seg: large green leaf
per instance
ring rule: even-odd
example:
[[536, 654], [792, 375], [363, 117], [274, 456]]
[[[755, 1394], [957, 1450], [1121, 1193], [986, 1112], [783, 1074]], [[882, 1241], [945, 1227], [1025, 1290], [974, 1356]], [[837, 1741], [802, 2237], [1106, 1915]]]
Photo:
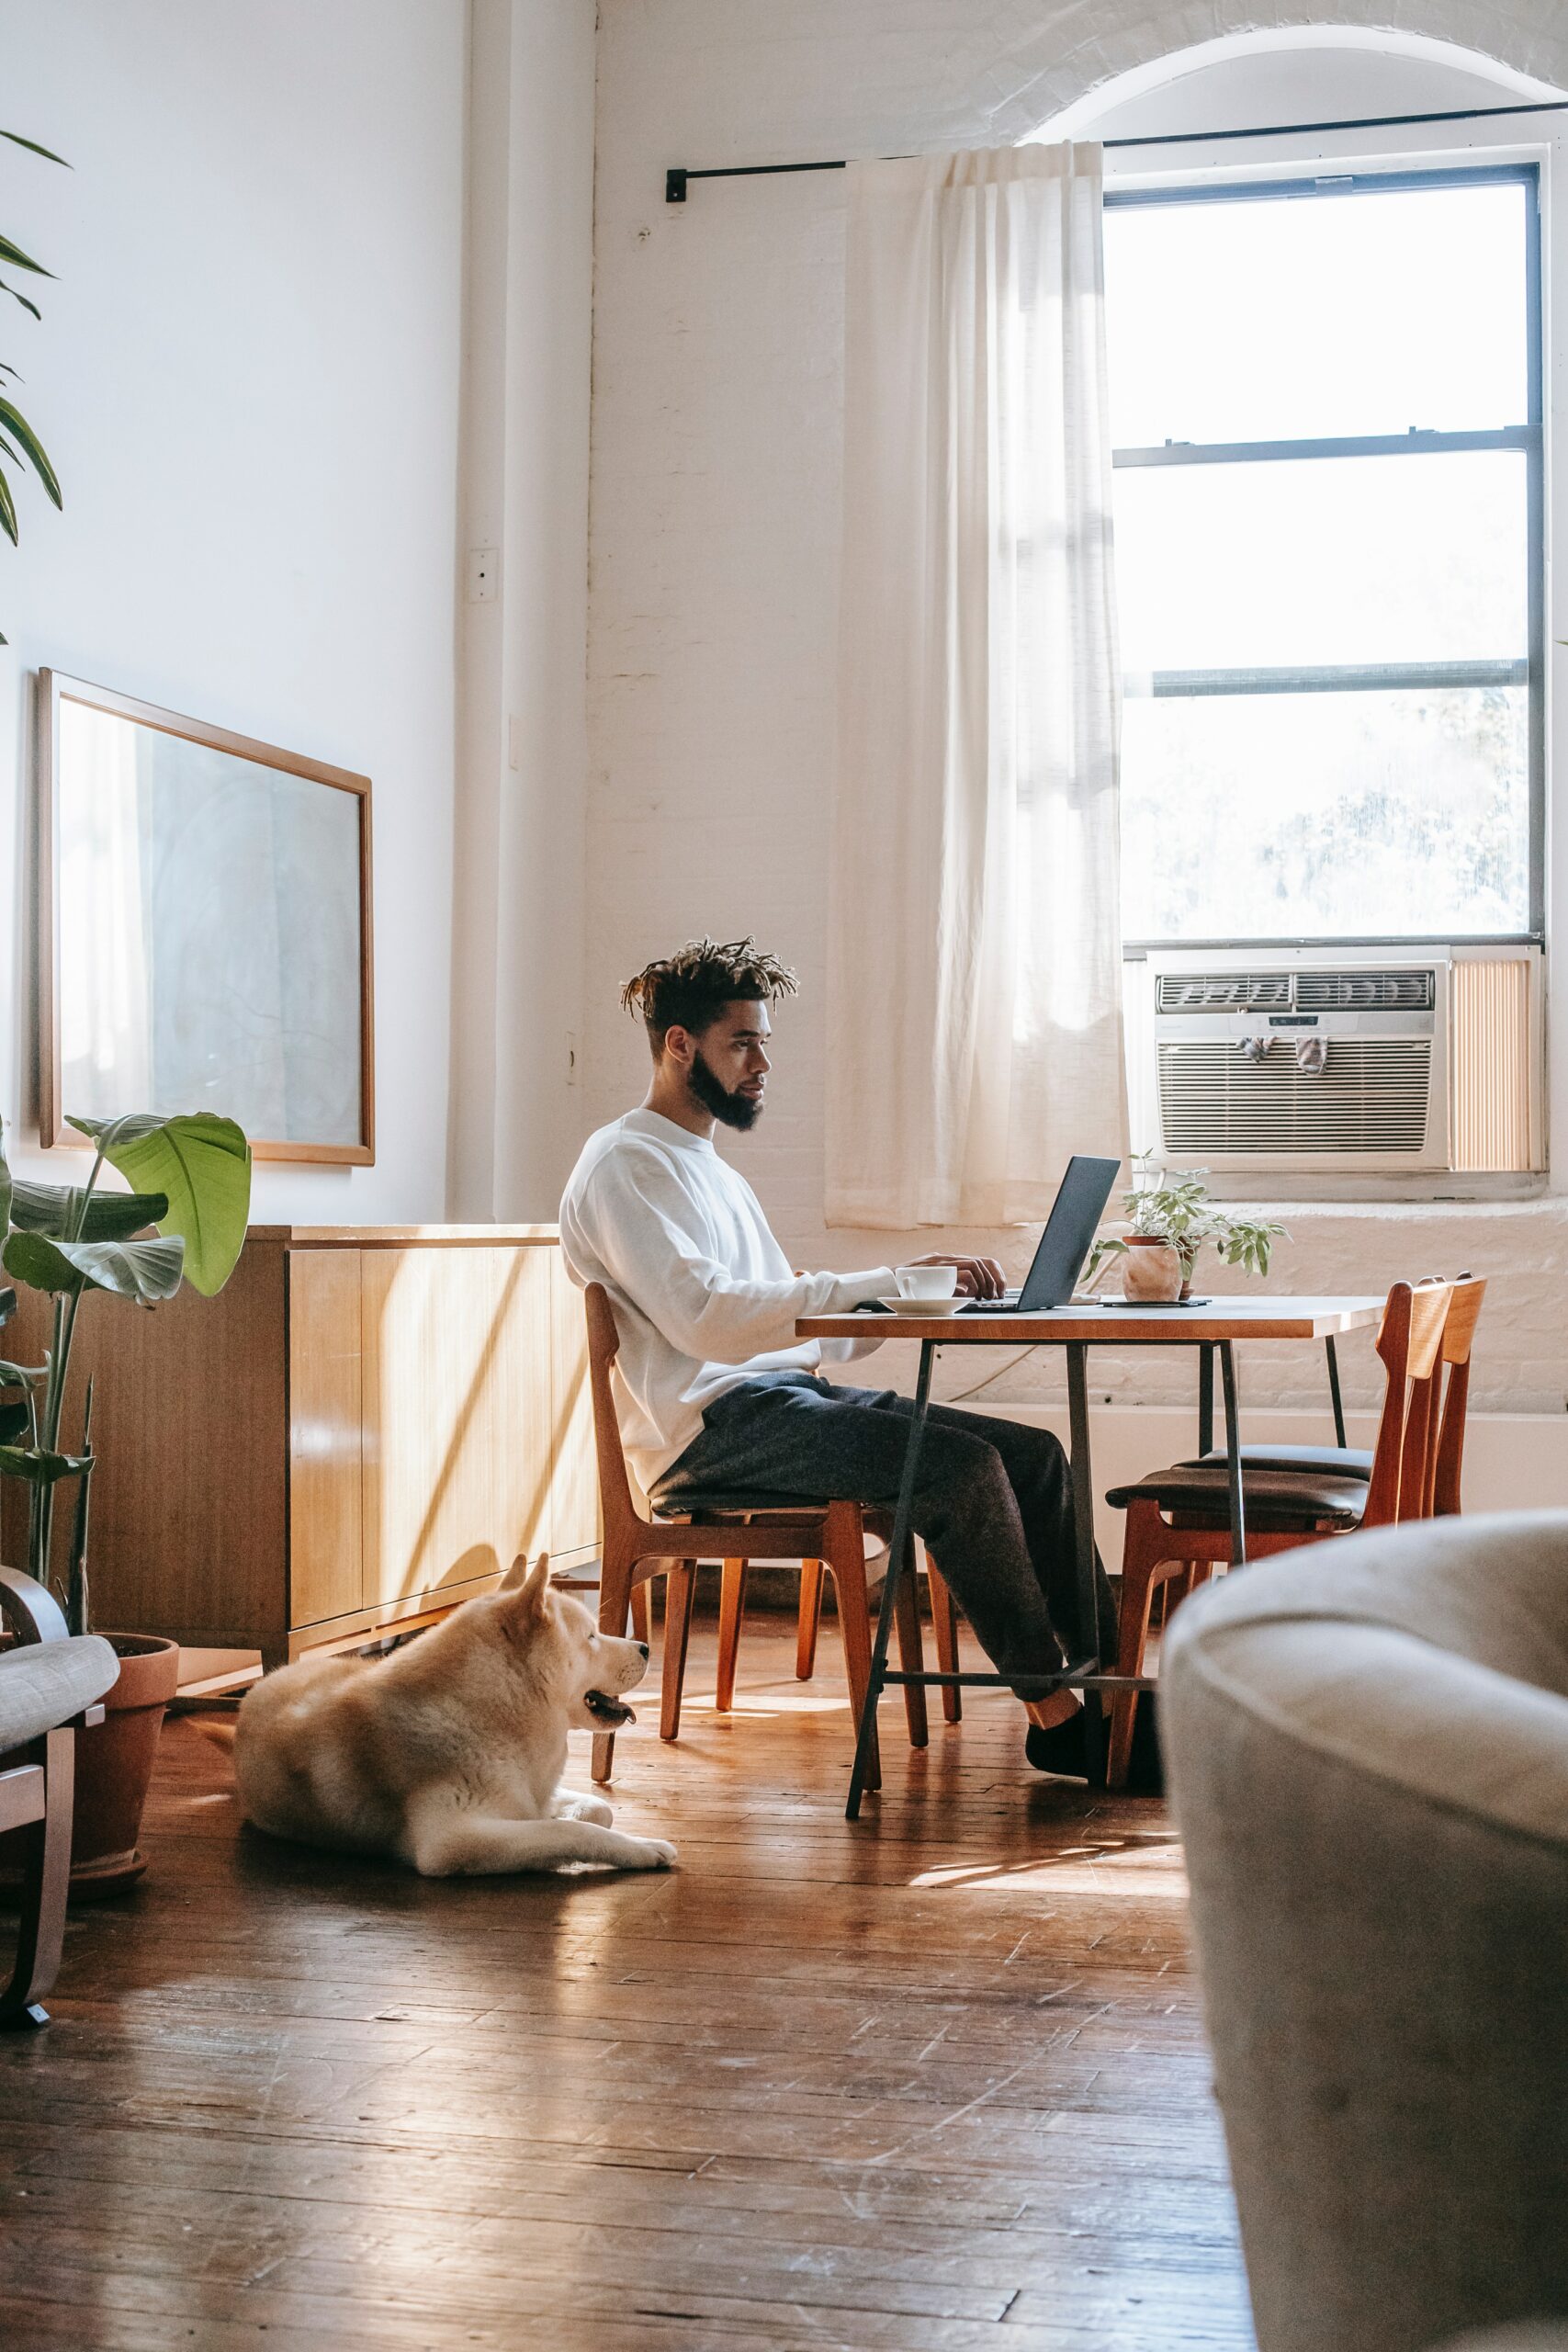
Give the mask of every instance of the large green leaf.
[[149, 1306], [172, 1295], [180, 1285], [185, 1244], [178, 1237], [147, 1241], [60, 1242], [34, 1233], [14, 1231], [4, 1247], [3, 1261], [6, 1270], [32, 1287], [51, 1294], [73, 1294], [84, 1288], [100, 1289]]
[[58, 508], [63, 506], [60, 486], [51, 464], [39, 441], [21, 413], [9, 400], [0, 396], [0, 423], [19, 446], [32, 465], [47, 493]]
[[10, 1476], [34, 1485], [51, 1486], [66, 1477], [76, 1475], [87, 1467], [90, 1457], [75, 1457], [45, 1450], [0, 1445], [0, 1475]]
[[62, 1240], [73, 1237], [89, 1242], [129, 1238], [159, 1223], [168, 1214], [169, 1203], [166, 1194], [94, 1191], [88, 1199], [81, 1233], [73, 1232], [83, 1199], [82, 1189], [49, 1186], [20, 1180], [14, 1183], [10, 1214], [13, 1227]]
[[0, 471], [0, 527], [14, 545], [19, 545], [18, 522], [13, 494], [4, 474]]
[[186, 1277], [202, 1295], [213, 1296], [230, 1278], [243, 1245], [250, 1207], [252, 1160], [249, 1144], [238, 1125], [209, 1113], [163, 1117], [141, 1114], [110, 1123], [71, 1118], [69, 1124], [98, 1144], [106, 1159], [141, 1193], [163, 1192], [169, 1201], [167, 1214], [157, 1221], [160, 1232], [184, 1239]]
[[0, 1388], [19, 1387], [30, 1389], [44, 1386], [48, 1378], [48, 1365], [28, 1367], [0, 1359]]

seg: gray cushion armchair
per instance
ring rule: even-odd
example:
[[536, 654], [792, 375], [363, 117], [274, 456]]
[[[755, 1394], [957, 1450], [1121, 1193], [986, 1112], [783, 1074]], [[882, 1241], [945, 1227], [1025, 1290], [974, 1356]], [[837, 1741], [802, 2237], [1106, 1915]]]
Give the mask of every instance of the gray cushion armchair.
[[10, 1979], [0, 1990], [0, 2028], [28, 2027], [48, 2022], [40, 1999], [52, 1984], [61, 1958], [70, 1871], [75, 1730], [103, 1715], [96, 1702], [118, 1678], [118, 1661], [109, 1643], [98, 1636], [70, 1637], [59, 1606], [40, 1585], [16, 1571], [0, 1568], [0, 1611], [17, 1643], [0, 1654], [0, 1830], [20, 1830], [24, 1844], [17, 1955]]
[[1171, 1788], [1190, 1871], [1194, 1928], [1261, 2352], [1424, 2352], [1470, 2330], [1568, 2318], [1568, 1513], [1419, 1521], [1245, 1571], [1193, 1599], [1172, 1623], [1161, 1677]]

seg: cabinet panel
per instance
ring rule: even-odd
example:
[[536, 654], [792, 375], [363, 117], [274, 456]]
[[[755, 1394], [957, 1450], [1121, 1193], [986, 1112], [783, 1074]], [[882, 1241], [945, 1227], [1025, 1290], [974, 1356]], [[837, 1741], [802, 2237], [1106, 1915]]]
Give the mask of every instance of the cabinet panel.
[[552, 1555], [564, 1558], [587, 1556], [599, 1549], [599, 1499], [582, 1292], [571, 1282], [559, 1250], [547, 1251], [550, 1268], [553, 1455], [547, 1540]]
[[359, 1609], [363, 1591], [361, 1252], [354, 1249], [294, 1252], [289, 1259], [290, 1625], [298, 1627]]
[[382, 1606], [504, 1569], [518, 1552], [536, 1553], [545, 1546], [550, 1480], [551, 1404], [550, 1271], [555, 1250], [542, 1247], [367, 1250], [361, 1258], [364, 1607]]

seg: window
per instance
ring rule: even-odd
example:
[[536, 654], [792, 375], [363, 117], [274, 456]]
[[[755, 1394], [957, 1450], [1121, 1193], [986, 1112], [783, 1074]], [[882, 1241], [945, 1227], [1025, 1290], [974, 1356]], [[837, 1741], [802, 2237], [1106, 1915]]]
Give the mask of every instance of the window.
[[1543, 650], [1538, 190], [1533, 166], [1107, 194], [1105, 242], [1124, 706], [1122, 784], [1124, 936], [1137, 944], [1540, 937], [1542, 928]]

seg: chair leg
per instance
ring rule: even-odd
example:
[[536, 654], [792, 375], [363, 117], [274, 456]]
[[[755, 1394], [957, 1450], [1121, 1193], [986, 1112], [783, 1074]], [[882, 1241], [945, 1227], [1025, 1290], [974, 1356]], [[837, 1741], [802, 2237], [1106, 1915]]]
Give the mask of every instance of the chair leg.
[[809, 1680], [813, 1678], [820, 1618], [823, 1577], [823, 1566], [820, 1559], [803, 1560], [799, 1595], [795, 1674], [798, 1680]]
[[650, 1580], [633, 1586], [630, 1598], [630, 1620], [633, 1637], [648, 1645], [650, 1639]]
[[[851, 1706], [851, 1738], [854, 1741], [871, 1677], [872, 1633], [867, 1598], [863, 1531], [860, 1507], [852, 1503], [832, 1505], [828, 1514], [824, 1561], [833, 1576]], [[879, 1747], [874, 1729], [865, 1785], [873, 1792], [881, 1787]]]
[[[1132, 1676], [1142, 1673], [1146, 1652], [1152, 1599], [1164, 1561], [1160, 1548], [1168, 1531], [1155, 1504], [1136, 1501], [1129, 1508], [1124, 1538], [1116, 1672]], [[1112, 1695], [1107, 1760], [1107, 1785], [1114, 1790], [1124, 1785], [1129, 1769], [1138, 1692], [1119, 1690]]]
[[[897, 1601], [897, 1625], [900, 1663], [905, 1672], [917, 1673], [924, 1669], [918, 1586], [914, 1571], [912, 1538], [898, 1585]], [[929, 1728], [925, 1689], [921, 1685], [909, 1683], [903, 1686], [910, 1747], [922, 1749], [929, 1742]]]
[[666, 1580], [660, 1725], [660, 1739], [672, 1742], [678, 1737], [696, 1566], [694, 1560], [671, 1561]]
[[[601, 1562], [599, 1623], [601, 1633], [624, 1638], [633, 1600], [632, 1577], [636, 1563], [606, 1548]], [[612, 1775], [615, 1746], [614, 1732], [594, 1734], [592, 1746], [591, 1778], [597, 1783], [608, 1782]]]
[[46, 2025], [50, 2017], [37, 1996], [51, 1990], [61, 1962], [71, 1869], [75, 1733], [63, 1726], [43, 1735], [44, 1814], [25, 1831], [27, 1856], [18, 1898], [17, 1940], [15, 1963], [9, 1982], [0, 1988], [0, 2028], [19, 2031]]
[[[949, 1589], [928, 1551], [925, 1557], [934, 1640], [940, 1670], [946, 1673], [959, 1672], [958, 1622], [956, 1607]], [[960, 1722], [962, 1715], [962, 1693], [957, 1685], [942, 1685], [942, 1701], [943, 1717], [949, 1724]]]
[[716, 1706], [721, 1713], [732, 1710], [739, 1644], [743, 1614], [747, 1563], [744, 1558], [726, 1559], [722, 1565], [716, 1678]]

